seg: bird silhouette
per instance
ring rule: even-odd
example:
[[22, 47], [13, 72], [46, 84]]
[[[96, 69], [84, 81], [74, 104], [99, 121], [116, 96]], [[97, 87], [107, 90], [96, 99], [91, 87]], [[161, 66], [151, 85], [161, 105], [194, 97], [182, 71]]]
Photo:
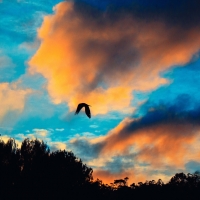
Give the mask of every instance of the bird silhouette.
[[77, 109], [75, 113], [76, 114], [78, 114], [83, 107], [85, 107], [85, 112], [88, 117], [91, 118], [91, 115], [89, 107], [91, 105], [89, 105], [85, 103], [80, 103], [79, 105], [78, 103]]

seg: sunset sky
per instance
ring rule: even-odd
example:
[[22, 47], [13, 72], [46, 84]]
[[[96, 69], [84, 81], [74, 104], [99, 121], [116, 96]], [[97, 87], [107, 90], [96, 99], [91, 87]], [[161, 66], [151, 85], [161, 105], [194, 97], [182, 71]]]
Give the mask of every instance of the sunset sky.
[[[0, 129], [1, 139], [6, 140], [11, 137], [20, 145], [24, 138], [41, 139], [48, 144], [51, 150], [64, 149], [71, 151], [85, 163], [94, 170], [93, 174], [95, 179], [99, 178], [105, 183], [111, 183], [115, 179], [129, 177], [129, 183], [161, 178], [165, 183], [177, 172], [192, 173], [200, 169], [200, 4], [200, 0], [184, 0], [180, 1], [168, 0], [73, 0], [69, 1], [51, 0], [0, 0]], [[86, 116], [83, 109], [78, 115], [74, 115], [77, 105], [82, 102], [91, 104], [91, 120]]]

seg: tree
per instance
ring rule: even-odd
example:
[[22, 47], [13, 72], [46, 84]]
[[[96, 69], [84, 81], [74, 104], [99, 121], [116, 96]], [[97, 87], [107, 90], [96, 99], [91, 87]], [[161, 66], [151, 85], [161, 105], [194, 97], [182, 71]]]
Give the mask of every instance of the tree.
[[145, 183], [140, 182], [137, 184], [134, 183], [128, 186], [128, 177], [121, 179], [117, 179], [110, 185], [105, 184], [99, 179], [93, 181], [93, 170], [85, 164], [70, 151], [57, 151], [51, 152], [48, 146], [42, 141], [25, 139], [22, 143], [21, 148], [18, 148], [14, 139], [9, 139], [6, 143], [0, 139], [0, 199], [83, 199], [116, 199], [154, 199], [198, 199], [200, 188], [200, 176], [198, 172], [191, 174], [178, 173], [173, 176], [167, 184], [164, 184], [160, 178], [157, 182], [154, 180], [143, 182]]
[[6, 143], [1, 140], [0, 143], [0, 187], [1, 192], [8, 200], [12, 195], [20, 197], [24, 199], [36, 199], [40, 198], [44, 199], [49, 198], [57, 198], [67, 194], [68, 197], [83, 195], [90, 187], [91, 183], [93, 179], [92, 174], [92, 169], [83, 164], [81, 160], [76, 157], [72, 152], [62, 151], [57, 151], [50, 153], [49, 147], [43, 141], [35, 140], [29, 140], [27, 137], [22, 143], [21, 148], [18, 149], [15, 140], [11, 139]]

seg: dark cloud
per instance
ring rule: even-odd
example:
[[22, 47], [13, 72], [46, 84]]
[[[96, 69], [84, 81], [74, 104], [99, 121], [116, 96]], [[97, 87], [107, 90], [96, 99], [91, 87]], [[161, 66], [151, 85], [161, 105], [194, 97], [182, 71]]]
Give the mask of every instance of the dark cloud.
[[[191, 30], [199, 28], [200, 17], [199, 13], [200, 7], [200, 1], [194, 0], [184, 0], [180, 2], [176, 2], [172, 0], [165, 1], [165, 3], [158, 0], [155, 0], [150, 3], [147, 1], [126, 1], [122, 3], [119, 1], [103, 1], [105, 9], [99, 9], [98, 4], [88, 0], [76, 0], [74, 6], [74, 10], [79, 19], [81, 19], [83, 27], [85, 26], [90, 30], [96, 31], [105, 30], [106, 32], [106, 27], [117, 27], [116, 24], [119, 24], [121, 19], [128, 21], [127, 26], [125, 23], [121, 25], [122, 32], [126, 32], [126, 30], [137, 29], [130, 19], [146, 24], [154, 22], [165, 24], [166, 28], [170, 30], [173, 29], [174, 33], [169, 36], [169, 41], [175, 45], [177, 45], [188, 38]], [[81, 53], [83, 57], [87, 57], [88, 53], [92, 56], [99, 55], [106, 53], [106, 59], [98, 65], [99, 70], [93, 82], [88, 85], [88, 88], [93, 89], [103, 82], [109, 79], [111, 80], [120, 73], [125, 75], [125, 73], [131, 73], [131, 69], [138, 66], [143, 55], [140, 48], [139, 48], [132, 44], [137, 43], [138, 35], [134, 38], [134, 31], [131, 31], [131, 35], [125, 34], [120, 34], [118, 29], [117, 31], [120, 36], [120, 40], [114, 40], [114, 41], [97, 38], [92, 38], [85, 43], [84, 47], [87, 51]], [[115, 37], [114, 28], [113, 30], [113, 37]], [[164, 41], [162, 45], [167, 46]]]
[[186, 162], [185, 167], [188, 173], [193, 173], [197, 171], [200, 171], [200, 162], [192, 161], [191, 161], [187, 163]]
[[[173, 25], [179, 25], [183, 27], [186, 27], [195, 26], [199, 24], [200, 18], [199, 12], [200, 6], [200, 2], [197, 0], [191, 0], [176, 1], [170, 0], [166, 1], [164, 5], [161, 1], [157, 0], [153, 2], [151, 6], [151, 4], [147, 5], [144, 3], [143, 5], [139, 5], [135, 11], [135, 15], [143, 19], [147, 18], [150, 20], [160, 20]], [[133, 7], [134, 9], [134, 4]]]
[[108, 170], [113, 172], [111, 173], [121, 173], [126, 169], [133, 168], [134, 166], [134, 161], [133, 156], [131, 159], [129, 154], [128, 156], [124, 155], [122, 155], [124, 156], [114, 156], [111, 161], [105, 163], [105, 166], [103, 170]]
[[[107, 13], [110, 17], [114, 20], [127, 14], [139, 19], [149, 21], [162, 21], [169, 24], [174, 25], [179, 25], [183, 27], [199, 26], [200, 17], [199, 13], [200, 7], [200, 0], [184, 0], [180, 1], [168, 0], [164, 1], [156, 0], [151, 1], [143, 0], [144, 1], [134, 0], [119, 1], [117, 0], [106, 0], [99, 3], [95, 3], [91, 0], [75, 0], [77, 10], [81, 11], [84, 16], [98, 18], [99, 16], [100, 10]], [[92, 11], [91, 7], [95, 7], [94, 8], [99, 11], [97, 12]]]
[[77, 139], [75, 140], [71, 143], [72, 147], [77, 154], [79, 156], [84, 159], [84, 161], [88, 160], [88, 161], [92, 158], [98, 157], [99, 153], [103, 147], [105, 145], [102, 143], [92, 144], [88, 141], [85, 139]]
[[186, 123], [197, 124], [200, 122], [200, 107], [198, 106], [192, 109], [187, 110], [190, 108], [190, 104], [192, 101], [192, 97], [187, 94], [182, 94], [178, 96], [173, 104], [169, 104], [169, 105], [165, 104], [157, 105], [152, 106], [149, 102], [145, 103], [148, 105], [144, 105], [145, 108], [149, 107], [149, 111], [142, 117], [133, 121], [125, 127], [124, 128], [121, 132], [122, 136], [125, 134], [133, 133], [138, 130], [142, 128], [150, 127], [150, 126], [162, 124], [182, 124]]

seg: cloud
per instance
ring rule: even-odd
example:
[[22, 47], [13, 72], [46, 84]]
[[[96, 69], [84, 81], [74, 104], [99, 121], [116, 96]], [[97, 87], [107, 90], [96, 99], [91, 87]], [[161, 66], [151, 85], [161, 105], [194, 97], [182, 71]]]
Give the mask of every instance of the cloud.
[[89, 128], [94, 128], [95, 129], [99, 127], [99, 126], [94, 124], [89, 126], [91, 127]]
[[84, 160], [84, 162], [88, 161], [98, 156], [99, 154], [99, 152], [102, 148], [102, 144], [100, 143], [94, 144], [94, 145], [90, 143], [91, 142], [87, 140], [89, 139], [83, 138], [75, 138], [70, 141], [70, 146], [76, 154]]
[[[36, 53], [29, 61], [29, 73], [41, 73], [48, 81], [47, 89], [55, 104], [56, 103], [64, 102], [68, 103], [70, 110], [74, 110], [79, 102], [86, 102], [92, 105], [92, 115], [104, 114], [110, 111], [117, 110], [123, 111], [130, 107], [130, 102], [134, 98], [132, 94], [133, 90], [139, 90], [143, 91], [152, 90], [163, 84], [169, 83], [168, 81], [160, 76], [161, 72], [175, 65], [183, 65], [189, 62], [200, 47], [200, 39], [198, 26], [191, 26], [185, 29], [172, 23], [168, 23], [167, 16], [159, 17], [155, 19], [152, 13], [148, 12], [142, 17], [138, 16], [138, 11], [133, 9], [123, 8], [116, 10], [111, 8], [103, 11], [84, 3], [78, 1], [72, 2], [62, 2], [55, 7], [55, 14], [46, 16], [42, 25], [38, 32], [38, 36], [41, 41], [40, 47]], [[148, 19], [148, 13], [151, 17]]]
[[198, 12], [200, 8], [200, 3], [198, 0], [194, 0], [188, 1], [189, 0], [184, 0], [181, 2], [176, 2], [172, 0], [167, 0], [169, 1], [162, 2], [158, 0], [154, 0], [154, 1], [150, 3], [146, 1], [140, 2], [141, 1], [136, 1], [130, 5], [129, 4], [130, 10], [134, 10], [134, 16], [144, 19], [153, 20], [161, 19], [161, 20], [170, 25], [178, 26], [183, 28], [184, 29], [190, 28], [193, 27], [198, 26], [200, 19]]
[[195, 161], [191, 161], [187, 163], [186, 164], [185, 166], [188, 172], [193, 173], [197, 171], [200, 171], [200, 163]]
[[5, 56], [1, 50], [0, 51], [0, 75], [1, 73], [0, 78], [0, 82], [10, 81], [10, 80], [13, 76], [15, 72], [15, 64], [13, 62], [11, 58], [6, 55]]
[[34, 129], [32, 130], [37, 136], [42, 137], [46, 137], [49, 133], [49, 131], [45, 129]]
[[28, 52], [34, 52], [38, 49], [40, 44], [39, 40], [35, 40], [34, 42], [24, 42], [19, 45], [19, 48], [27, 51]]
[[190, 107], [190, 97], [186, 95], [181, 95], [171, 104], [154, 106], [148, 102], [146, 103], [148, 108], [146, 113], [144, 116], [137, 118], [126, 118], [117, 126], [106, 135], [104, 136], [88, 138], [77, 138], [72, 140], [69, 147], [75, 152], [90, 166], [94, 169], [94, 177], [102, 180], [108, 184], [118, 177], [123, 178], [127, 176], [130, 178], [130, 182], [142, 181], [162, 178], [163, 181], [167, 182], [174, 173], [182, 171], [186, 173], [192, 169], [199, 167], [193, 161], [199, 160], [200, 156], [200, 128], [199, 124], [200, 120], [200, 109], [198, 106], [194, 107]]
[[[175, 106], [167, 108], [162, 106], [163, 107], [153, 108], [148, 111], [145, 116], [137, 119], [131, 119], [127, 118], [124, 120], [114, 129], [106, 136], [103, 151], [108, 152], [106, 151], [112, 152], [111, 151], [124, 153], [129, 152], [129, 148], [132, 146], [134, 151], [139, 152], [140, 160], [142, 155], [148, 155], [151, 161], [155, 163], [158, 167], [159, 162], [163, 162], [168, 161], [172, 163], [174, 162], [178, 165], [180, 164], [182, 167], [184, 160], [184, 154], [188, 152], [190, 145], [198, 141], [199, 131], [199, 109], [195, 108], [195, 110], [183, 111], [179, 111]], [[161, 158], [153, 161], [154, 156], [158, 158], [159, 153]], [[163, 155], [164, 161], [162, 158]]]
[[[17, 139], [19, 145], [18, 146], [20, 147], [22, 142], [25, 138], [30, 138], [28, 139], [33, 140], [37, 139], [41, 141], [43, 141], [49, 146], [51, 151], [61, 150], [65, 150], [67, 149], [67, 145], [66, 141], [54, 141], [51, 136], [54, 134], [54, 130], [52, 129], [43, 129], [35, 128], [30, 131], [31, 130], [28, 130], [24, 133], [19, 133], [15, 135], [15, 139]], [[8, 138], [8, 135], [4, 135], [4, 138]], [[21, 142], [19, 142], [20, 140]]]
[[[0, 69], [8, 67], [12, 67], [11, 68], [15, 66], [12, 61], [9, 57], [5, 55], [0, 55]], [[1, 51], [0, 52], [2, 54]]]
[[0, 119], [2, 119], [9, 111], [13, 111], [22, 112], [24, 108], [26, 97], [27, 95], [31, 93], [31, 91], [30, 89], [26, 89], [24, 90], [18, 87], [17, 83], [0, 83], [0, 98], [1, 106], [0, 115]]
[[51, 142], [51, 150], [52, 152], [58, 150], [66, 150], [67, 149], [67, 145], [63, 142]]
[[56, 128], [55, 130], [59, 132], [61, 132], [65, 130], [64, 128]]
[[164, 183], [167, 183], [171, 177], [169, 176], [175, 174], [166, 175], [162, 173], [155, 172], [155, 170], [150, 170], [144, 169], [146, 170], [137, 169], [137, 167], [132, 167], [132, 169], [125, 170], [125, 168], [122, 172], [116, 173], [114, 173], [110, 170], [97, 170], [99, 169], [94, 170], [93, 174], [94, 180], [98, 178], [98, 179], [103, 180], [104, 185], [105, 184], [109, 184], [114, 182], [114, 180], [121, 179], [125, 179], [123, 178], [127, 177], [129, 178], [127, 183], [129, 185], [133, 183], [143, 182], [152, 180], [156, 180], [156, 181], [162, 177], [162, 181], [164, 181]]
[[33, 128], [30, 132], [30, 130], [26, 130], [25, 133], [19, 133], [15, 135], [15, 138], [17, 138], [21, 140], [21, 141], [25, 139], [25, 138], [29, 138], [29, 139], [33, 140], [37, 139], [42, 140], [46, 142], [49, 141], [47, 142], [51, 142], [51, 139], [49, 137], [52, 133], [52, 131], [45, 129], [34, 128], [34, 130]]
[[[2, 135], [4, 136], [0, 136], [0, 140], [4, 141], [6, 144], [7, 142], [10, 138], [8, 135]], [[15, 140], [17, 147], [21, 146], [21, 141], [15, 139]]]
[[[134, 175], [129, 173], [131, 172], [114, 173], [111, 172], [107, 170], [95, 170], [93, 173], [94, 179], [98, 179], [97, 178], [104, 181], [102, 182], [105, 184], [109, 184], [114, 182], [114, 180], [118, 179], [122, 179], [126, 177], [130, 177], [130, 175], [132, 176]], [[142, 178], [143, 177], [139, 177], [141, 181]]]

